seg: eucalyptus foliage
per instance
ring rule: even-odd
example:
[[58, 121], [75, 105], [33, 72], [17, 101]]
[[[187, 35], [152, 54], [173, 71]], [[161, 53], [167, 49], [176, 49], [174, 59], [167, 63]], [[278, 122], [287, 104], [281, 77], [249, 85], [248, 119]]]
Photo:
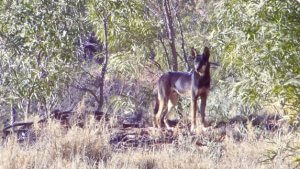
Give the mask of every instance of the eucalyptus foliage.
[[63, 87], [69, 80], [72, 72], [74, 71], [72, 63], [77, 60], [74, 57], [74, 42], [87, 28], [88, 24], [85, 23], [85, 1], [76, 1], [62, 0], [58, 1], [36, 0], [30, 1], [23, 0], [19, 1], [1, 1], [0, 8], [0, 34], [1, 54], [0, 52], [1, 84], [0, 92], [1, 98], [1, 106], [12, 104], [17, 105], [20, 109], [26, 105], [26, 111], [30, 112], [30, 103], [34, 100], [43, 104], [48, 109], [53, 106], [62, 93]]
[[210, 18], [213, 22], [211, 22], [211, 32], [210, 41], [219, 53], [224, 70], [226, 74], [235, 78], [237, 82], [232, 85], [237, 96], [241, 96], [245, 102], [253, 104], [258, 104], [262, 105], [272, 103], [280, 103], [291, 117], [295, 120], [295, 115], [299, 114], [300, 108], [300, 39], [300, 3], [295, 0], [284, 1], [270, 0], [266, 1], [262, 0], [228, 0], [215, 3], [215, 7], [214, 12]]
[[[145, 5], [144, 1], [136, 0], [109, 0], [105, 1], [99, 0], [89, 0], [87, 4], [87, 12], [89, 21], [91, 22], [97, 35], [100, 39], [104, 39], [105, 35], [104, 22], [108, 23], [107, 24], [108, 42], [109, 62], [107, 75], [112, 79], [119, 77], [121, 81], [127, 81], [124, 83], [130, 83], [131, 80], [136, 79], [137, 73], [140, 67], [140, 61], [145, 60], [145, 58], [143, 54], [139, 52], [139, 48], [143, 48], [148, 43], [152, 42], [156, 34], [156, 30], [152, 21], [145, 18]], [[123, 95], [119, 99], [118, 104], [115, 104], [115, 94], [112, 90], [107, 99], [108, 106], [113, 105], [113, 110], [119, 110], [122, 106], [122, 111], [125, 105], [128, 106], [134, 98], [128, 94], [120, 93], [116, 95]], [[124, 86], [120, 86], [122, 89]], [[111, 110], [109, 111], [113, 112], [115, 111]]]
[[107, 18], [108, 26], [108, 34], [109, 44], [115, 51], [119, 51], [131, 49], [132, 46], [145, 44], [151, 40], [155, 34], [155, 30], [152, 22], [144, 18], [144, 2], [140, 0], [118, 0], [120, 1], [112, 0], [105, 0], [107, 1], [99, 0], [89, 0], [87, 6], [88, 10], [88, 15], [89, 19], [94, 26], [96, 30], [98, 37], [104, 40], [103, 27], [102, 23], [103, 19]]

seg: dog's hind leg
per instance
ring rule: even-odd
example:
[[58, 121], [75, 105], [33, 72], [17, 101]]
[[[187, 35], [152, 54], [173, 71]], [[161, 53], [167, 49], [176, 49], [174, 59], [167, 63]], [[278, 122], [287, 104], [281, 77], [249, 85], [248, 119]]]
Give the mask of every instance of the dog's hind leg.
[[176, 104], [178, 96], [176, 95], [178, 94], [172, 94], [169, 99], [168, 102], [166, 115], [165, 113], [164, 118], [164, 122], [167, 128], [167, 129], [171, 129], [171, 128], [168, 123], [168, 115], [173, 108]]
[[157, 122], [156, 124], [157, 120], [156, 122], [156, 116], [158, 112], [159, 108], [159, 103], [158, 94], [156, 94], [155, 99], [155, 103], [153, 111], [153, 127], [158, 127]]
[[169, 74], [165, 74], [159, 79], [158, 84], [158, 102], [159, 106], [158, 107], [158, 111], [156, 115], [156, 124], [160, 129], [162, 126], [162, 120], [165, 114], [164, 112], [163, 114], [164, 108], [168, 102], [169, 99], [171, 94], [170, 91], [171, 93], [170, 79]]
[[158, 99], [159, 101], [159, 105], [157, 114], [155, 116], [156, 120], [155, 118], [156, 126], [159, 128], [163, 127], [162, 126], [163, 111], [166, 103], [165, 100], [166, 99]]

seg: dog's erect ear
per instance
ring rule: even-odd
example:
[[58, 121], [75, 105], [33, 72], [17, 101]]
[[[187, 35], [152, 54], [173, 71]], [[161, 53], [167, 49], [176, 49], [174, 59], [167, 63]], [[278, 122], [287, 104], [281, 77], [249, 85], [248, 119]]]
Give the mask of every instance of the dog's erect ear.
[[197, 54], [197, 52], [194, 48], [193, 46], [191, 49], [191, 58], [194, 59], [196, 58]]
[[210, 55], [210, 52], [208, 47], [205, 47], [203, 53], [203, 55], [206, 56], [204, 57], [208, 59]]

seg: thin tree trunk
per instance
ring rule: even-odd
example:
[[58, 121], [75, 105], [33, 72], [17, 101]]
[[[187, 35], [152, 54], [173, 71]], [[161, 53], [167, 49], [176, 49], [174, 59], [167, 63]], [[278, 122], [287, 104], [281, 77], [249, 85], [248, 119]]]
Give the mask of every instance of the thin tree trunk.
[[15, 106], [12, 105], [11, 108], [11, 120], [10, 124], [12, 125], [16, 122], [17, 118], [17, 112]]
[[28, 120], [28, 116], [30, 112], [31, 102], [31, 97], [29, 97], [27, 104], [26, 112], [25, 113], [24, 117], [24, 121], [27, 121]]
[[166, 62], [169, 70], [170, 68], [171, 70], [171, 65], [168, 52], [163, 40], [161, 36], [159, 36], [159, 39], [164, 49]]
[[190, 66], [188, 62], [187, 55], [185, 49], [185, 42], [183, 34], [182, 26], [181, 21], [176, 11], [175, 10], [175, 15], [178, 22], [179, 27], [180, 31], [181, 39], [181, 48], [183, 53], [183, 57], [186, 65], [186, 69], [189, 71], [190, 70]]
[[[10, 121], [11, 119], [10, 124], [13, 125], [17, 120], [17, 113], [16, 109], [14, 105], [11, 105], [11, 117]], [[15, 130], [15, 128], [12, 129]]]
[[43, 97], [42, 103], [44, 107], [45, 111], [45, 118], [48, 118], [49, 116], [49, 110], [47, 106], [47, 103], [45, 97]]
[[103, 104], [104, 102], [104, 83], [105, 77], [108, 61], [108, 44], [107, 35], [108, 37], [107, 28], [107, 20], [109, 16], [108, 16], [104, 19], [103, 20], [104, 31], [105, 39], [105, 57], [101, 72], [101, 77], [99, 78], [100, 82], [99, 81], [100, 88], [100, 92], [99, 90], [100, 95], [99, 96], [99, 100], [98, 111], [102, 111]]
[[178, 70], [178, 66], [177, 55], [175, 43], [175, 33], [173, 25], [173, 19], [171, 13], [170, 7], [169, 0], [164, 0], [164, 4], [163, 2], [164, 8], [164, 12], [166, 19], [166, 25], [168, 32], [168, 36], [170, 48], [171, 48], [172, 56], [173, 57], [172, 60], [173, 64], [172, 62], [173, 71], [177, 71]]

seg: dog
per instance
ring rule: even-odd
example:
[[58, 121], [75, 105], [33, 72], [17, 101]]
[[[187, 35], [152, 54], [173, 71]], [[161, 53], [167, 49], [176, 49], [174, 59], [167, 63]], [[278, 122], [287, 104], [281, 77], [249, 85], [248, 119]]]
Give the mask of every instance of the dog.
[[[154, 118], [153, 123], [154, 127], [161, 128], [163, 124], [169, 129], [170, 129], [167, 118], [168, 114], [175, 105], [179, 96], [186, 95], [190, 97], [191, 105], [191, 131], [195, 131], [196, 123], [197, 101], [200, 96], [201, 100], [201, 106], [200, 111], [201, 117], [201, 121], [204, 127], [208, 125], [205, 119], [205, 112], [206, 102], [210, 86], [211, 77], [210, 76], [210, 64], [209, 60], [210, 52], [208, 47], [205, 47], [203, 53], [204, 54], [198, 54], [194, 48], [191, 49], [191, 56], [194, 61], [194, 70], [191, 72], [168, 72], [162, 75], [159, 79], [157, 83], [156, 89], [156, 96], [154, 110]], [[164, 109], [167, 105], [167, 111], [164, 111]]]

